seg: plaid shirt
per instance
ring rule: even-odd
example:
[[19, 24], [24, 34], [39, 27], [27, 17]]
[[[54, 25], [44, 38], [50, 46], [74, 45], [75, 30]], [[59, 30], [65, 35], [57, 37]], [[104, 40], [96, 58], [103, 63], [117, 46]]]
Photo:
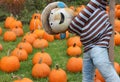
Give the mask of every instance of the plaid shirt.
[[80, 36], [81, 37], [81, 41], [84, 46], [84, 52], [88, 51], [89, 50], [96, 45], [98, 45], [104, 47], [108, 47], [109, 41], [112, 34], [112, 25], [110, 24], [108, 14], [106, 14], [106, 11], [105, 11], [107, 3], [107, 0], [91, 0], [83, 10], [73, 19], [68, 28], [69, 32], [74, 33]]

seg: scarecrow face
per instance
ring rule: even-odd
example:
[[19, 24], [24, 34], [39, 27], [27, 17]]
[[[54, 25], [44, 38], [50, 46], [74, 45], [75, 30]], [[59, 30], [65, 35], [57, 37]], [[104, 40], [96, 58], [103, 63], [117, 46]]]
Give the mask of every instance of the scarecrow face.
[[65, 32], [67, 29], [69, 25], [72, 20], [73, 16], [73, 11], [71, 9], [67, 8], [56, 8], [52, 10], [51, 11], [49, 18], [49, 23], [51, 28], [53, 32], [57, 33], [61, 32]]

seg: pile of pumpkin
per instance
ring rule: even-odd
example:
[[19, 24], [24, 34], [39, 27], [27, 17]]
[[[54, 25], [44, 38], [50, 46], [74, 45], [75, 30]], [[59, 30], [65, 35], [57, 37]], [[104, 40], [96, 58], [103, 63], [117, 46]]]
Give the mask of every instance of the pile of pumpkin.
[[[33, 47], [37, 49], [41, 49], [41, 52], [39, 52], [35, 53], [32, 59], [33, 66], [32, 69], [32, 76], [35, 78], [40, 78], [47, 77], [49, 78], [49, 82], [67, 82], [67, 75], [65, 71], [56, 64], [56, 68], [51, 70], [50, 65], [51, 67], [52, 62], [53, 62], [51, 57], [49, 53], [48, 53], [43, 50], [49, 46], [49, 42], [53, 42], [56, 39], [61, 39], [61, 34], [58, 34], [54, 36], [52, 35], [47, 34], [42, 28], [41, 20], [40, 19], [41, 17], [40, 13], [36, 13], [32, 15], [32, 20], [31, 18], [29, 29], [30, 27], [30, 31], [24, 34], [23, 26], [21, 21], [19, 20], [18, 20], [11, 15], [11, 16], [6, 18], [4, 27], [7, 29], [8, 29], [3, 35], [3, 40], [7, 42], [14, 41], [19, 37], [22, 36], [22, 38], [21, 42], [19, 42], [15, 49], [11, 50], [13, 51], [8, 51], [8, 52], [7, 56], [2, 57], [0, 61], [0, 70], [9, 73], [19, 70], [20, 66], [20, 62], [26, 61], [27, 60], [30, 53], [32, 53], [33, 49]], [[67, 31], [64, 37], [68, 39], [66, 45], [67, 43], [68, 49], [67, 47], [66, 54], [71, 57], [70, 58], [67, 63], [66, 68], [69, 71], [74, 73], [81, 72], [82, 70], [83, 62], [82, 57], [80, 57], [82, 53], [82, 44], [80, 41], [80, 37], [75, 35], [69, 38], [69, 32]], [[118, 40], [120, 37], [119, 30], [116, 30], [114, 39], [115, 45], [120, 45], [120, 39]], [[96, 82], [99, 80], [99, 82], [105, 82], [105, 81], [98, 70], [96, 70], [96, 74], [95, 81]], [[76, 8], [73, 6], [71, 6], [72, 9], [75, 10], [75, 15], [77, 15], [85, 6], [83, 5], [79, 7], [75, 9]], [[116, 70], [119, 75], [120, 73], [119, 64], [116, 62], [114, 62], [114, 65]], [[25, 82], [34, 82], [28, 78], [19, 78], [18, 76], [14, 76], [18, 78], [18, 80], [29, 80]], [[115, 28], [120, 28], [116, 22], [116, 20], [119, 21], [118, 19], [115, 20]], [[0, 28], [0, 36], [2, 33], [2, 28]], [[0, 50], [2, 50], [2, 44], [0, 44]], [[119, 6], [116, 6], [118, 10], [120, 9]], [[13, 81], [16, 82], [17, 82], [17, 80]], [[117, 15], [115, 16], [117, 17]]]

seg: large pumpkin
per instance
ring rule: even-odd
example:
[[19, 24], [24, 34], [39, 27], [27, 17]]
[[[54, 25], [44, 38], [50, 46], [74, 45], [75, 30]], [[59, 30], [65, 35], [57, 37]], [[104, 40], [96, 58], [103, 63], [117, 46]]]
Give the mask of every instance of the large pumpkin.
[[62, 69], [58, 67], [60, 66], [56, 65], [56, 68], [51, 71], [48, 78], [49, 78], [49, 82], [67, 82], [67, 75], [65, 71]]
[[20, 63], [17, 57], [15, 56], [5, 56], [1, 58], [1, 63], [0, 61], [1, 67], [0, 65], [1, 70], [8, 73], [16, 71], [20, 68]]

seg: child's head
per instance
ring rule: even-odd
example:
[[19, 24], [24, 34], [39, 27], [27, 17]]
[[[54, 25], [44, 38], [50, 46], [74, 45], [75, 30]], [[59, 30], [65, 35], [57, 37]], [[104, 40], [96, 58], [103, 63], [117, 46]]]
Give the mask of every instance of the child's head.
[[60, 2], [55, 2], [48, 4], [48, 6], [44, 9], [42, 13], [42, 18], [41, 16], [42, 20], [43, 28], [46, 29], [44, 30], [50, 34], [55, 34], [63, 32], [65, 32], [67, 29], [74, 16], [73, 12], [74, 13], [70, 8], [67, 8], [67, 7], [64, 3]]

